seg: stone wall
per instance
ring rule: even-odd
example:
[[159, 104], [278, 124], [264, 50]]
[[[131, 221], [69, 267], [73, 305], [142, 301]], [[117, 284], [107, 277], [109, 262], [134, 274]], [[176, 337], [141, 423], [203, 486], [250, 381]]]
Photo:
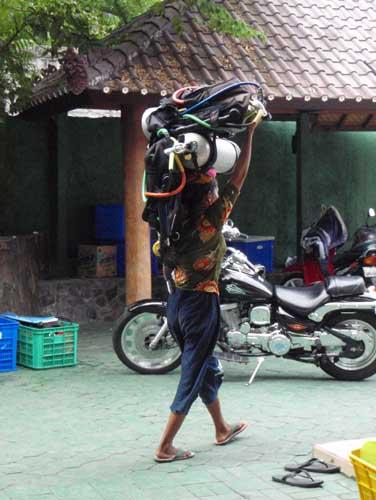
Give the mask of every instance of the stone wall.
[[21, 236], [0, 236], [0, 312], [9, 311], [19, 314], [36, 314], [39, 308], [38, 297], [38, 281], [41, 275], [42, 271], [39, 258], [40, 252], [40, 244], [41, 240], [38, 233], [34, 234]]
[[40, 308], [39, 313], [42, 315], [54, 315], [58, 317], [65, 318], [78, 322], [84, 322], [96, 320], [113, 321], [117, 319], [124, 310], [125, 304], [124, 278], [105, 278], [92, 279], [41, 280], [39, 283], [39, 294]]
[[[58, 317], [65, 318], [78, 322], [85, 322], [98, 320], [105, 321], [114, 321], [123, 313], [125, 306], [125, 280], [122, 278], [94, 278], [92, 279], [81, 279], [43, 280], [39, 281], [39, 309], [38, 314], [43, 315], [54, 315]], [[167, 295], [166, 287], [161, 277], [153, 277], [153, 297], [166, 299]]]

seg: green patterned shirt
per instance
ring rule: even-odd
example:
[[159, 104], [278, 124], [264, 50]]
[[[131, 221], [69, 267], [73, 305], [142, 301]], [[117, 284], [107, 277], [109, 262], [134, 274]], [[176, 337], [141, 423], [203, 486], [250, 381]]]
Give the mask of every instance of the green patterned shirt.
[[201, 291], [219, 294], [218, 282], [223, 258], [227, 248], [222, 232], [222, 228], [233, 208], [240, 191], [229, 182], [225, 186], [219, 197], [214, 203], [204, 210], [195, 227], [182, 232], [180, 241], [177, 251], [176, 265], [174, 275], [175, 284], [179, 288], [189, 290]]

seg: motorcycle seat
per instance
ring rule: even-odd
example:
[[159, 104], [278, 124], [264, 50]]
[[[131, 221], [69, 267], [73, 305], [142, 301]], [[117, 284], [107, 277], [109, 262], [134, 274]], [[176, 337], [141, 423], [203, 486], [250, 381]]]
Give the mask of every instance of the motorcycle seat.
[[349, 296], [356, 296], [365, 293], [366, 289], [365, 283], [363, 277], [359, 276], [333, 276], [326, 278], [325, 283], [328, 294], [333, 298]]
[[324, 304], [330, 300], [330, 296], [327, 291], [324, 283], [320, 283], [307, 287], [293, 287], [275, 286], [275, 295], [279, 304], [291, 312], [301, 316], [306, 316], [318, 307]]

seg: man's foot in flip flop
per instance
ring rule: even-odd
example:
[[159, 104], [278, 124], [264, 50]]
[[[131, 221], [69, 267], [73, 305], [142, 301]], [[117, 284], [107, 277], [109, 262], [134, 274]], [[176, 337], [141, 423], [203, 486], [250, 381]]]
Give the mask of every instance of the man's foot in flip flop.
[[241, 421], [238, 423], [233, 425], [229, 425], [226, 433], [219, 435], [217, 433], [217, 438], [215, 444], [219, 446], [224, 445], [229, 443], [238, 435], [245, 430], [248, 426], [248, 425], [245, 421]]
[[154, 460], [159, 463], [171, 462], [180, 460], [184, 460], [188, 459], [193, 458], [195, 454], [190, 451], [172, 447], [171, 446], [167, 452], [160, 450], [157, 451]]

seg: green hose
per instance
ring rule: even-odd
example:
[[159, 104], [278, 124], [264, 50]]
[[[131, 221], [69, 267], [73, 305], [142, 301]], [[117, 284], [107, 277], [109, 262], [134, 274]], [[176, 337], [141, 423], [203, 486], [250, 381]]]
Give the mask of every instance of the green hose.
[[163, 136], [168, 137], [169, 135], [169, 133], [167, 129], [165, 128], [160, 128], [162, 129], [158, 129], [157, 133], [157, 137], [161, 137]]
[[188, 114], [186, 114], [181, 117], [185, 119], [188, 118], [203, 126], [207, 128], [212, 128], [210, 124], [194, 115]]

